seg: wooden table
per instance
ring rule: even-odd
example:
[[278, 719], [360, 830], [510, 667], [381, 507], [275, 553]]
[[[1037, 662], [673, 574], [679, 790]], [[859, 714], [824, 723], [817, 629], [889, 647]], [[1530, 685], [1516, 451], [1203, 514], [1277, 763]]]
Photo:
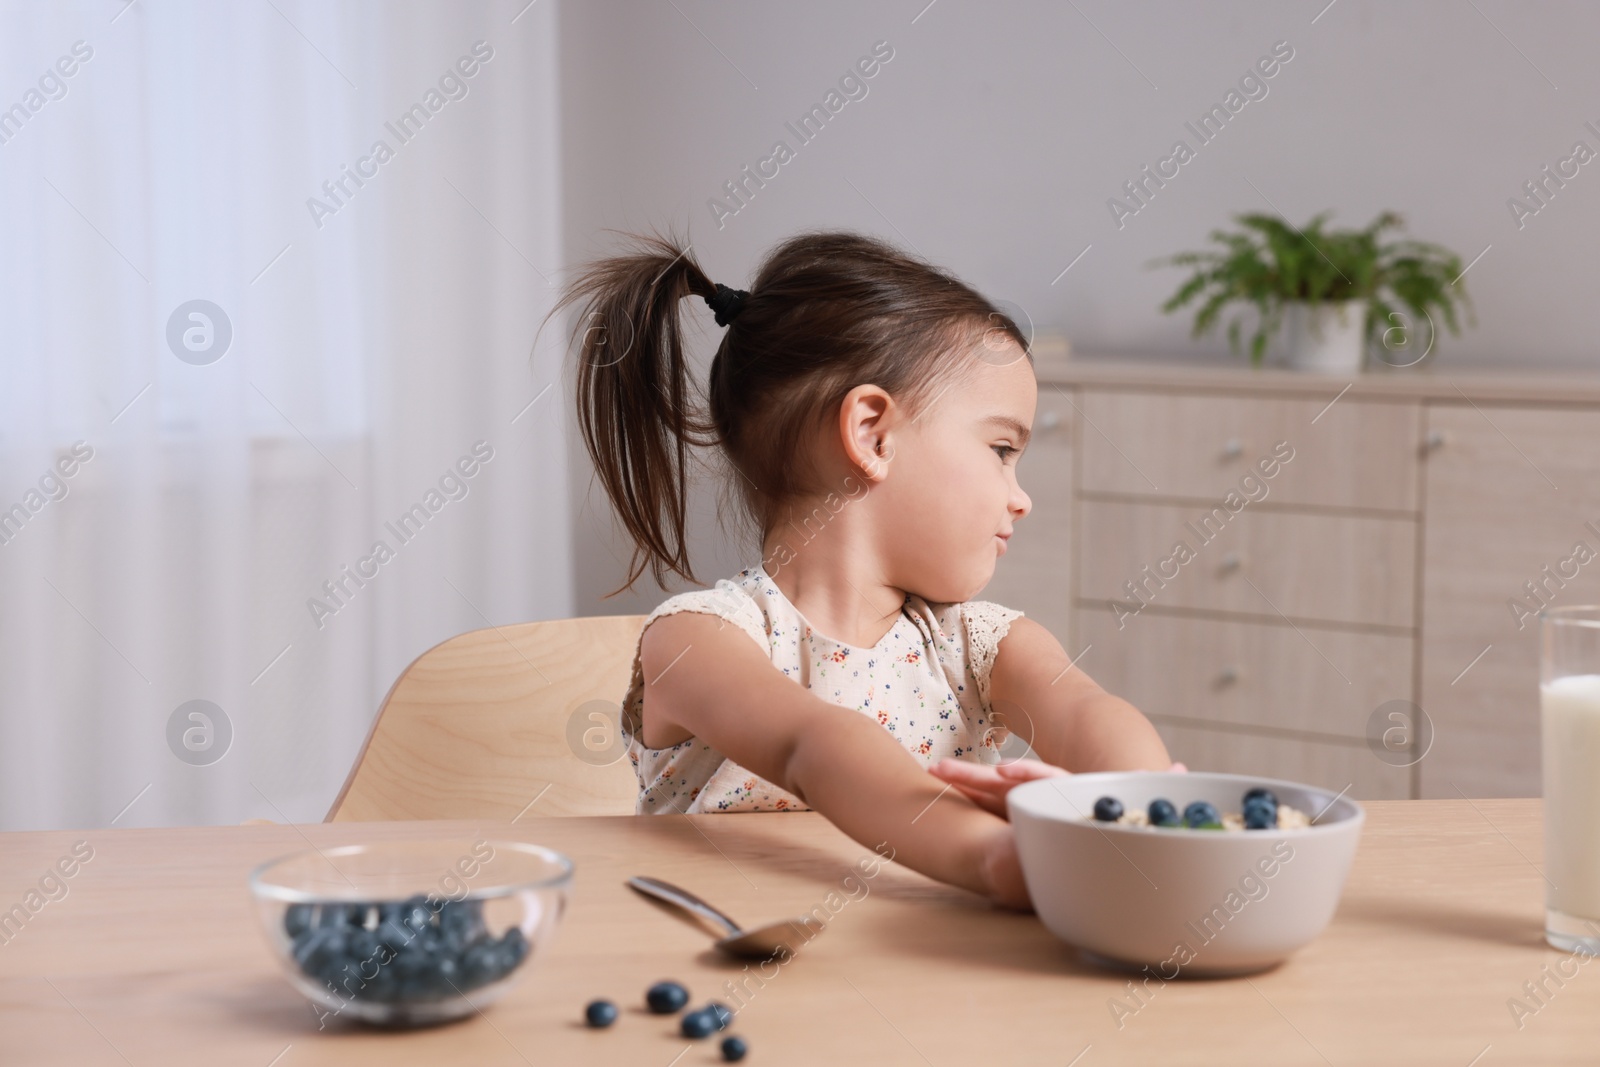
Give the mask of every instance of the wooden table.
[[[650, 982], [671, 976], [689, 985], [694, 1003], [734, 1000], [723, 987], [744, 970], [709, 953], [710, 938], [624, 887], [625, 876], [647, 872], [701, 892], [741, 921], [802, 914], [840, 893], [857, 860], [872, 855], [814, 813], [537, 819], [508, 824], [396, 823], [16, 833], [0, 835], [0, 908], [18, 901], [75, 842], [88, 841], [94, 856], [0, 951], [0, 1064], [297, 1067], [314, 1064], [632, 1064], [661, 1067], [719, 1063], [716, 1042], [679, 1038], [673, 1018], [646, 1014], [641, 995]], [[1374, 801], [1340, 910], [1327, 932], [1283, 966], [1249, 978], [1177, 981], [1161, 986], [1118, 1028], [1110, 1001], [1134, 1007], [1125, 976], [1095, 969], [1053, 938], [1033, 916], [1006, 912], [891, 863], [855, 887], [828, 930], [749, 994], [731, 1029], [750, 1042], [749, 1064], [1151, 1064], [1578, 1064], [1600, 1059], [1600, 972], [1544, 944], [1539, 800]], [[519, 839], [553, 846], [576, 859], [574, 893], [565, 922], [519, 986], [480, 1016], [436, 1029], [393, 1034], [332, 1021], [327, 1028], [278, 973], [251, 910], [245, 875], [256, 862], [299, 848], [444, 833]], [[580, 1024], [584, 1003], [600, 995], [616, 1000], [623, 1012], [611, 1030], [591, 1031]], [[1537, 1005], [1523, 989], [1564, 963], [1569, 976]], [[1515, 996], [1537, 1011], [1515, 1020], [1507, 1002]]]

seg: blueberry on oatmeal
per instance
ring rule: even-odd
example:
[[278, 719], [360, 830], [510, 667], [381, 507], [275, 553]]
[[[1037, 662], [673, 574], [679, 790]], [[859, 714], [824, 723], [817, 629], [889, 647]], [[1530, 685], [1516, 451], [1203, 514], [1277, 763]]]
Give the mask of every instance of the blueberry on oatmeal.
[[1214, 803], [1204, 800], [1191, 801], [1180, 813], [1174, 803], [1166, 798], [1154, 798], [1143, 808], [1125, 809], [1120, 799], [1108, 795], [1098, 798], [1094, 806], [1093, 821], [1143, 829], [1168, 828], [1203, 829], [1234, 831], [1278, 829], [1302, 829], [1312, 823], [1305, 813], [1291, 806], [1280, 804], [1276, 795], [1264, 787], [1254, 787], [1243, 794], [1240, 812], [1220, 813]]
[[1184, 810], [1183, 817], [1185, 825], [1191, 828], [1221, 828], [1222, 822], [1215, 806], [1208, 801], [1198, 800], [1189, 804]]
[[1245, 829], [1266, 829], [1278, 827], [1279, 822], [1279, 801], [1272, 791], [1264, 787], [1253, 787], [1245, 792], [1242, 797], [1242, 812]]
[[1269, 788], [1257, 786], [1247, 790], [1241, 798], [1241, 803], [1246, 806], [1254, 799], [1259, 798], [1268, 802], [1275, 810], [1279, 804], [1277, 797]]
[[1276, 827], [1278, 819], [1278, 810], [1259, 798], [1245, 803], [1243, 811], [1243, 824], [1246, 829], [1267, 829]]
[[1159, 826], [1177, 826], [1182, 823], [1175, 805], [1171, 801], [1164, 798], [1155, 798], [1148, 804], [1147, 817], [1149, 824]]

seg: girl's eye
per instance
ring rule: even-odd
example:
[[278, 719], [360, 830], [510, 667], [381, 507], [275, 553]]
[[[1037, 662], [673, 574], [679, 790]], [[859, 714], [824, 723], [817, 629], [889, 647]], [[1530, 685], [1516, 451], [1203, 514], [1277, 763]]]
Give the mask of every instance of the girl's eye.
[[1016, 454], [1020, 451], [1012, 446], [1004, 445], [990, 446], [999, 455], [1003, 462], [1010, 456]]

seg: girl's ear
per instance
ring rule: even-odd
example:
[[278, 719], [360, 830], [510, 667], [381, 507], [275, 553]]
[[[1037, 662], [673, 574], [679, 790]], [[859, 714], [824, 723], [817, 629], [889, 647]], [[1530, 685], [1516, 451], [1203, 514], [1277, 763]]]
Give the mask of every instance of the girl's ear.
[[879, 386], [864, 383], [850, 390], [841, 403], [839, 416], [841, 440], [846, 459], [863, 473], [869, 483], [881, 482], [887, 474], [887, 462], [894, 457], [889, 428], [898, 409], [890, 395]]

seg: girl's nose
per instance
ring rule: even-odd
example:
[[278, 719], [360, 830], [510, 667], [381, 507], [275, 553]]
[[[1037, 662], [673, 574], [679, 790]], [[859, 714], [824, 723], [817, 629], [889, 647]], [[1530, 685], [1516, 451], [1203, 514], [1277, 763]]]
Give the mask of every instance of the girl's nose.
[[1018, 484], [1010, 502], [1010, 508], [1017, 519], [1024, 517], [1031, 511], [1031, 498]]

